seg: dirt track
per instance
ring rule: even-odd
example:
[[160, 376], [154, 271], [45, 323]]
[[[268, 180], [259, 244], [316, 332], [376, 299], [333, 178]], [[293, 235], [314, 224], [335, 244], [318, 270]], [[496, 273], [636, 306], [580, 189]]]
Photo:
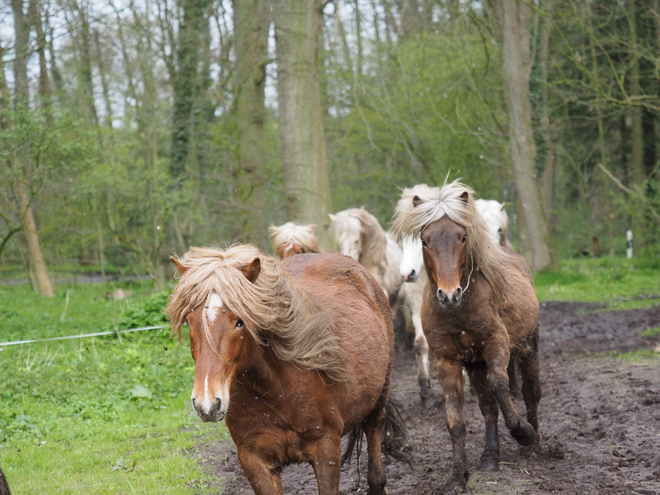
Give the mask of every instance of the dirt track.
[[[588, 495], [621, 494], [660, 494], [660, 367], [658, 363], [640, 364], [592, 355], [615, 349], [628, 350], [653, 347], [659, 342], [639, 339], [639, 334], [647, 328], [660, 325], [660, 309], [594, 313], [598, 306], [592, 304], [548, 303], [541, 306], [541, 323], [542, 399], [539, 410], [541, 443], [536, 449], [521, 449], [509, 436], [500, 415], [501, 456], [499, 473], [483, 473], [475, 470], [483, 447], [484, 425], [476, 398], [467, 393], [466, 413], [468, 420], [467, 448], [471, 471], [468, 492], [482, 494], [527, 494], [552, 493]], [[386, 464], [390, 494], [436, 494], [451, 469], [451, 444], [445, 426], [444, 404], [438, 395], [423, 405], [418, 396], [415, 362], [411, 352], [398, 345], [393, 376], [393, 397], [400, 405], [407, 424], [414, 457], [414, 473], [408, 466], [394, 461]], [[222, 480], [223, 494], [252, 494], [251, 490], [241, 471], [233, 444], [228, 442], [200, 445], [199, 454], [209, 471]], [[316, 494], [316, 483], [311, 466], [290, 466], [283, 473], [284, 492], [288, 494]], [[342, 469], [341, 494], [366, 493], [366, 450], [363, 457], [362, 479], [359, 485], [355, 461]], [[435, 380], [435, 395], [439, 388]]]

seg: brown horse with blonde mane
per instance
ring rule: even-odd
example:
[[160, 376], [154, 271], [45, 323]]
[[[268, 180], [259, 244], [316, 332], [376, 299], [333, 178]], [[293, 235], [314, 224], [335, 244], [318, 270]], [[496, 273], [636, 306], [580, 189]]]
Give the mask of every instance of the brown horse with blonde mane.
[[299, 225], [292, 222], [288, 222], [280, 226], [271, 225], [269, 228], [270, 233], [269, 237], [274, 250], [281, 260], [297, 254], [310, 253], [320, 253], [318, 241], [314, 233], [316, 225]]
[[[466, 368], [479, 399], [480, 408], [486, 423], [486, 439], [480, 467], [484, 470], [497, 470], [499, 465], [498, 408], [502, 411], [506, 425], [514, 439], [521, 445], [531, 445], [538, 441], [538, 426], [537, 411], [540, 398], [538, 349], [538, 304], [529, 269], [520, 255], [498, 245], [490, 239], [483, 220], [475, 208], [472, 190], [458, 181], [441, 187], [421, 192], [397, 207], [392, 231], [401, 237], [407, 235], [421, 238], [424, 262], [428, 277], [422, 305], [422, 325], [434, 358], [434, 368], [444, 392], [447, 424], [453, 447], [453, 464], [452, 475], [443, 486], [444, 493], [464, 489], [469, 476], [465, 447], [466, 421], [463, 409], [464, 399], [462, 367]], [[511, 359], [517, 359], [522, 378], [522, 393], [527, 410], [526, 419], [519, 414], [510, 396], [507, 368]]]
[[181, 274], [181, 279], [170, 298], [167, 309], [174, 331], [178, 332], [185, 321], [189, 327], [195, 375], [192, 397], [193, 407], [203, 421], [225, 420], [246, 476], [256, 494], [282, 494], [280, 473], [290, 463], [310, 463], [314, 468], [320, 494], [338, 494], [342, 458], [340, 440], [343, 435], [360, 430], [366, 433], [368, 448], [368, 481], [370, 494], [386, 494], [386, 479], [381, 457], [381, 435], [387, 426], [398, 428], [400, 424], [386, 424], [395, 417], [390, 415], [389, 392], [394, 340], [391, 315], [385, 295], [371, 275], [355, 261], [338, 254], [300, 254], [279, 262], [251, 245], [236, 245], [224, 251], [194, 247], [180, 260], [172, 259]]

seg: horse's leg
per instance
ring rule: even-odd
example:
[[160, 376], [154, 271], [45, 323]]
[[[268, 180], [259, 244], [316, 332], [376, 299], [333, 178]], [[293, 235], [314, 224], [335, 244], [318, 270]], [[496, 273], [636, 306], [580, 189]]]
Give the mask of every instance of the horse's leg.
[[420, 314], [413, 314], [412, 318], [415, 331], [414, 351], [418, 366], [418, 382], [420, 386], [420, 395], [422, 399], [427, 399], [430, 395], [431, 383], [429, 369], [429, 350], [428, 343], [423, 331]]
[[467, 483], [469, 475], [465, 446], [466, 426], [466, 421], [463, 409], [464, 403], [464, 393], [462, 367], [460, 361], [442, 359], [437, 356], [434, 362], [434, 368], [444, 393], [447, 426], [453, 446], [453, 461], [452, 476], [443, 484], [443, 493], [450, 493], [457, 490], [463, 490]]
[[273, 465], [254, 451], [250, 449], [238, 449], [238, 457], [244, 473], [256, 495], [283, 495], [280, 473], [281, 473], [281, 467]]
[[500, 446], [498, 432], [498, 416], [499, 412], [496, 398], [489, 388], [487, 378], [487, 368], [484, 366], [473, 366], [468, 368], [471, 382], [478, 395], [480, 409], [485, 420], [485, 444], [484, 451], [480, 460], [480, 469], [484, 471], [496, 471], [499, 467], [499, 458]]
[[532, 336], [531, 351], [519, 357], [519, 362], [522, 381], [522, 393], [527, 409], [527, 420], [532, 426], [537, 433], [538, 431], [538, 406], [541, 396], [539, 378], [538, 339], [538, 325]]
[[314, 455], [312, 463], [315, 473], [317, 479], [319, 495], [338, 495], [339, 491], [341, 462], [341, 440], [339, 435], [332, 435], [328, 434], [316, 443], [314, 447]]
[[519, 381], [518, 380], [518, 373], [517, 358], [516, 354], [511, 354], [509, 362], [507, 372], [509, 380], [509, 386], [510, 394], [513, 398], [518, 399], [522, 398]]
[[520, 444], [526, 446], [534, 444], [538, 439], [536, 432], [532, 426], [518, 413], [510, 396], [507, 369], [509, 362], [510, 354], [508, 346], [508, 339], [501, 334], [496, 333], [483, 345], [482, 354], [487, 364], [488, 370], [487, 380], [490, 390], [495, 396], [504, 416], [506, 426], [510, 431], [513, 438]]
[[389, 493], [386, 488], [386, 476], [384, 467], [382, 461], [382, 454], [381, 445], [383, 428], [386, 421], [386, 410], [384, 407], [369, 414], [362, 422], [363, 428], [367, 439], [368, 459], [368, 470], [367, 479], [369, 487], [368, 495], [385, 495]]

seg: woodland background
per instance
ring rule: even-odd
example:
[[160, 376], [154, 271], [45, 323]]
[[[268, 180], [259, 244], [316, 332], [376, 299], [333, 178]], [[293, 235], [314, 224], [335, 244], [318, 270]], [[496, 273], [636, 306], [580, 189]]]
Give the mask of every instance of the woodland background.
[[660, 108], [660, 0], [327, 0], [109, 0], [1, 0], [0, 9], [0, 253], [2, 277], [27, 277], [43, 295], [53, 295], [51, 278], [61, 271], [85, 269], [102, 274], [149, 274], [161, 289], [168, 273], [168, 255], [184, 253], [189, 246], [242, 240], [268, 249], [268, 224], [292, 221], [317, 224], [322, 243], [330, 245], [325, 232], [328, 212], [364, 205], [387, 227], [401, 187], [461, 178], [482, 197], [507, 202], [515, 243], [536, 271], [553, 268], [560, 257], [623, 255], [627, 228], [635, 232], [635, 251], [657, 256], [660, 249], [660, 181], [658, 140]]

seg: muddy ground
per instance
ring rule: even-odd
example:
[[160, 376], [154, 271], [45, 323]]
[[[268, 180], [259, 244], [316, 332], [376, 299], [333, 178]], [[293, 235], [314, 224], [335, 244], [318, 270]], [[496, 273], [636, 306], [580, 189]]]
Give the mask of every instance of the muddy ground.
[[[471, 471], [467, 492], [479, 494], [533, 494], [552, 493], [585, 495], [624, 494], [660, 495], [660, 366], [657, 361], [643, 364], [603, 356], [611, 350], [630, 350], [655, 347], [659, 343], [651, 339], [642, 340], [638, 335], [646, 329], [660, 325], [660, 308], [598, 313], [599, 305], [579, 303], [544, 303], [541, 309], [541, 379], [543, 396], [539, 411], [541, 443], [536, 449], [520, 448], [508, 434], [500, 414], [500, 472], [486, 473], [476, 470], [483, 447], [484, 424], [476, 398], [466, 393], [466, 413], [468, 420], [467, 450]], [[414, 471], [398, 461], [386, 461], [388, 485], [391, 494], [437, 494], [451, 470], [451, 445], [445, 425], [445, 414], [438, 384], [434, 379], [434, 397], [423, 405], [418, 394], [415, 361], [411, 352], [397, 344], [392, 396], [401, 407], [407, 426], [414, 457]], [[201, 460], [218, 481], [219, 492], [233, 494], [252, 494], [239, 465], [234, 445], [230, 442], [202, 444], [199, 449]], [[289, 466], [283, 473], [284, 492], [288, 494], [316, 494], [316, 483], [311, 466]], [[366, 449], [364, 449], [361, 480], [359, 484], [355, 460], [342, 469], [341, 494], [366, 493]], [[518, 402], [519, 410], [524, 410], [524, 403]]]

